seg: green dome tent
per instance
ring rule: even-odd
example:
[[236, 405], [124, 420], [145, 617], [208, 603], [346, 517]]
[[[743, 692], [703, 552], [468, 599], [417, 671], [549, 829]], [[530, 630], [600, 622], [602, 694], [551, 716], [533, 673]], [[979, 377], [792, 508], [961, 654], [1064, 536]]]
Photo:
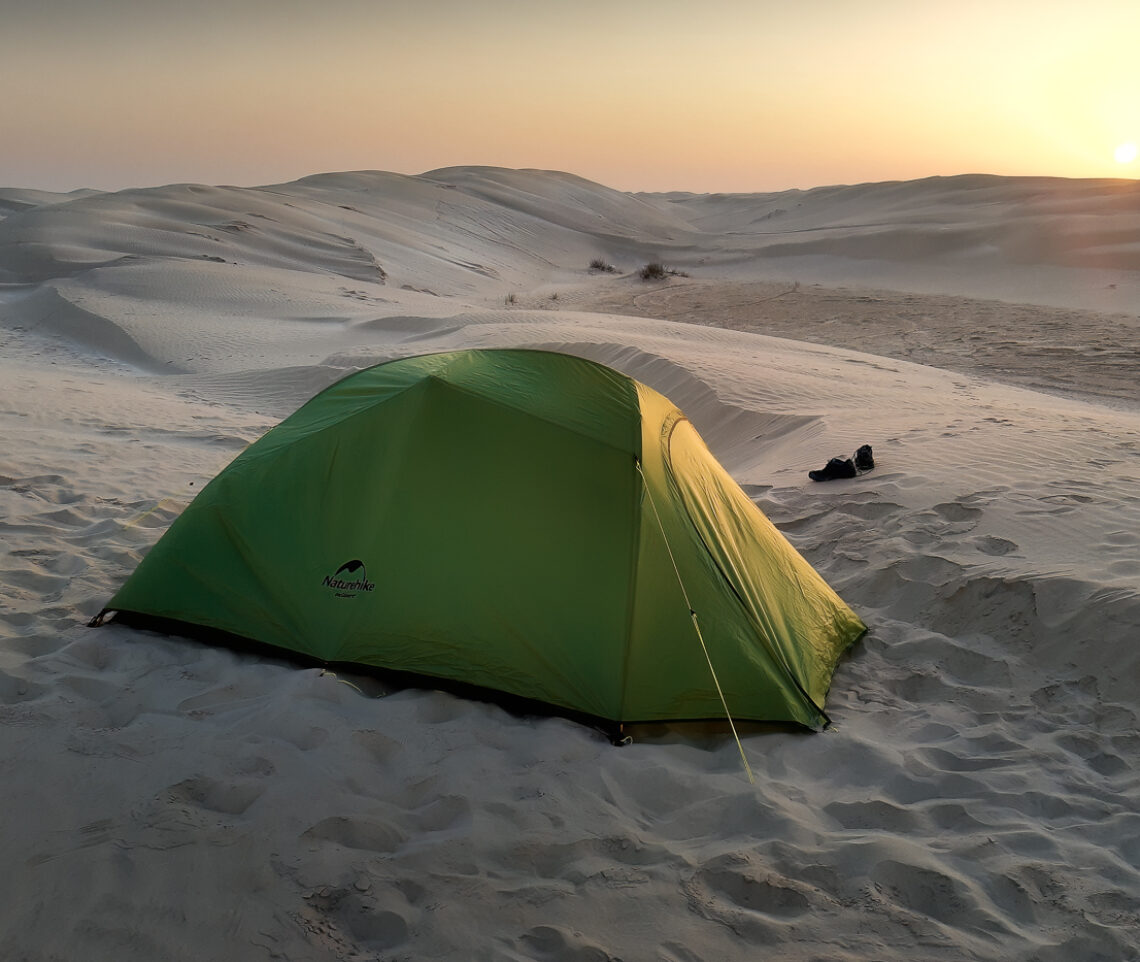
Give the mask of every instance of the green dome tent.
[[679, 410], [658, 392], [600, 364], [568, 355], [532, 350], [471, 350], [394, 360], [353, 374], [324, 390], [247, 449], [206, 486], [152, 549], [104, 610], [131, 624], [192, 633], [208, 628], [331, 663], [374, 666], [489, 689], [614, 723], [726, 718], [796, 722], [812, 728], [827, 724], [823, 706], [837, 659], [866, 628], [729, 477]]

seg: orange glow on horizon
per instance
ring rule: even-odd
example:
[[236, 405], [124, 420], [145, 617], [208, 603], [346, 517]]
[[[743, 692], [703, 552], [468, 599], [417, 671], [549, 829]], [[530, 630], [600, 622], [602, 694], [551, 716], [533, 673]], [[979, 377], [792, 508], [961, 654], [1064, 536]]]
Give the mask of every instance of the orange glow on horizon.
[[1140, 85], [1135, 78], [1133, 44], [1140, 31], [1140, 4], [1088, 0], [1079, 7], [1055, 0], [906, 5], [890, 0], [832, 0], [824, 17], [816, 8], [771, 10], [744, 0], [635, 0], [616, 9], [597, 0], [523, 7], [510, 1], [371, 4], [360, 0], [282, 5], [252, 0], [237, 19], [220, 0], [172, 12], [111, 0], [95, 14], [79, 0], [60, 0], [75, 16], [66, 22], [27, 10], [0, 39], [0, 77], [8, 93], [1, 122], [0, 186], [120, 187], [178, 181], [264, 185], [323, 171], [381, 169], [410, 173], [465, 163], [561, 169], [625, 190], [756, 191], [975, 172], [1118, 178], [1132, 161], [1120, 159], [1140, 124]]

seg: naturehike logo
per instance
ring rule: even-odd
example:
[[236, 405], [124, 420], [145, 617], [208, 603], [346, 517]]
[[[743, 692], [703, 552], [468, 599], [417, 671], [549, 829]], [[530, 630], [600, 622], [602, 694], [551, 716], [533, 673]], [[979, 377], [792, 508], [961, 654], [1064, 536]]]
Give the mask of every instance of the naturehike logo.
[[362, 592], [372, 592], [375, 588], [375, 583], [368, 581], [365, 565], [362, 561], [353, 559], [340, 566], [333, 575], [326, 575], [321, 585], [332, 590], [337, 597], [344, 598], [351, 598]]

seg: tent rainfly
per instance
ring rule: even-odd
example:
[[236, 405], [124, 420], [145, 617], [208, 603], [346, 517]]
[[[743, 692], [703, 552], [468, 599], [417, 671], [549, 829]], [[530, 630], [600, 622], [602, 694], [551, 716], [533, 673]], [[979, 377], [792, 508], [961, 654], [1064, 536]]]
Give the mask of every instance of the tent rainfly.
[[220, 632], [331, 664], [374, 666], [516, 696], [610, 723], [720, 719], [786, 721], [817, 729], [827, 724], [824, 702], [838, 657], [867, 629], [733, 481], [680, 411], [660, 393], [599, 363], [559, 353], [514, 349], [461, 351], [405, 358], [353, 373], [326, 389], [254, 443], [207, 485], [144, 558], [93, 625], [111, 612], [128, 624], [188, 634]]

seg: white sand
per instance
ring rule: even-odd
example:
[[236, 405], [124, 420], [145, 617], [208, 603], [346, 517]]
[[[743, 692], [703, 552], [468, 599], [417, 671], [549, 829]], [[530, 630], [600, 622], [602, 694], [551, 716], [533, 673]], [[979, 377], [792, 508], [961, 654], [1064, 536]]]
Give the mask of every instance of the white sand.
[[[464, 168], [423, 175], [335, 174], [259, 190], [188, 186], [105, 194], [0, 193], [0, 772], [4, 788], [0, 957], [24, 960], [440, 959], [589, 960], [1129, 960], [1140, 932], [1140, 395], [1140, 188], [1133, 182], [960, 178], [743, 197], [629, 196], [562, 174]], [[396, 356], [461, 346], [554, 347], [605, 361], [665, 392], [689, 413], [724, 464], [873, 629], [840, 667], [827, 707], [837, 727], [824, 735], [755, 731], [744, 740], [758, 784], [749, 786], [730, 740], [682, 729], [619, 748], [571, 721], [514, 717], [495, 706], [424, 691], [398, 691], [122, 627], [84, 628], [190, 497], [247, 443], [344, 372]], [[875, 447], [877, 470], [856, 480], [813, 485], [805, 472], [866, 441]], [[628, 272], [655, 257], [691, 275], [647, 284]], [[587, 273], [592, 257], [611, 260], [619, 275]]]

